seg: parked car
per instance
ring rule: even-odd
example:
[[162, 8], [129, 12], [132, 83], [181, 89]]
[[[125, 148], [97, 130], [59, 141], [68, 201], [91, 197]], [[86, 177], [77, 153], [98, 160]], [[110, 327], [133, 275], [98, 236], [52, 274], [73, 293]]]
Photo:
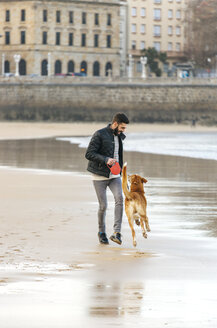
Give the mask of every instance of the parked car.
[[81, 77], [87, 76], [87, 74], [83, 72], [77, 73], [75, 71], [74, 76], [83, 76]]
[[13, 73], [5, 73], [4, 76], [7, 77], [12, 77], [16, 75]]

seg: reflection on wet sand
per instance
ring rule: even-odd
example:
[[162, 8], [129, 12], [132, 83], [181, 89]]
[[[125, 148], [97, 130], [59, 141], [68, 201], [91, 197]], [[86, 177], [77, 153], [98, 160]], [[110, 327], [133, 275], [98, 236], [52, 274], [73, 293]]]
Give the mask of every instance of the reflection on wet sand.
[[[217, 171], [217, 161], [216, 161], [170, 156], [164, 156], [131, 152], [125, 152], [125, 159], [128, 163], [129, 173], [137, 173], [146, 177], [149, 181], [146, 187], [147, 192], [151, 192], [150, 200], [153, 201], [153, 195], [157, 193], [161, 197], [169, 197], [168, 201], [176, 206], [182, 206], [182, 213], [184, 220], [193, 213], [192, 217], [202, 224], [199, 228], [209, 231], [212, 236], [217, 236], [217, 224], [216, 220], [217, 212], [217, 185], [216, 181]], [[85, 150], [67, 142], [57, 140], [53, 138], [45, 138], [47, 139], [17, 140], [0, 141], [0, 165], [12, 166], [28, 168], [68, 171], [85, 172], [87, 164], [84, 158]], [[177, 188], [175, 186], [177, 181]]]
[[[69, 171], [86, 172], [87, 162], [84, 157], [85, 149], [80, 148], [76, 145], [62, 141], [58, 141], [53, 138], [48, 138], [44, 139], [20, 140], [10, 140], [0, 141], [0, 165], [4, 165], [22, 167]], [[213, 178], [217, 176], [217, 161], [171, 156], [147, 154], [136, 152], [124, 152], [124, 160], [128, 162], [129, 173], [132, 168], [134, 172], [148, 177], [159, 177], [165, 179], [170, 179], [181, 180], [214, 182], [217, 181]]]
[[[98, 245], [97, 234], [97, 203], [90, 179], [86, 175], [46, 173], [32, 172], [27, 170], [5, 169], [0, 170], [1, 185], [0, 196], [2, 202], [0, 215], [1, 225], [0, 241], [2, 249], [0, 271], [1, 312], [0, 316], [2, 327], [8, 327], [8, 320], [13, 312], [11, 328], [33, 327], [40, 317], [39, 327], [65, 328], [102, 327], [150, 327], [161, 328], [167, 325], [173, 328], [213, 328], [217, 325], [216, 306], [217, 285], [216, 280], [216, 239], [208, 236], [217, 236], [216, 212], [217, 208], [217, 162], [165, 156], [131, 153], [124, 153], [129, 169], [146, 177], [149, 181], [145, 187], [148, 204], [148, 214], [152, 231], [146, 240], [139, 231], [137, 248], [132, 248], [132, 236], [125, 216], [123, 222], [123, 242], [120, 247], [111, 243], [107, 246]], [[52, 139], [42, 140], [8, 141], [0, 141], [0, 165], [4, 165], [52, 170], [85, 172], [84, 150], [70, 144]], [[111, 232], [113, 221], [113, 208], [111, 200], [107, 215], [107, 230]], [[110, 201], [113, 195], [108, 194]]]
[[117, 317], [127, 315], [140, 315], [143, 296], [144, 288], [142, 283], [125, 283], [121, 284], [119, 281], [111, 284], [106, 284], [103, 282], [94, 284], [89, 293], [91, 298], [89, 310], [89, 316], [100, 316]]

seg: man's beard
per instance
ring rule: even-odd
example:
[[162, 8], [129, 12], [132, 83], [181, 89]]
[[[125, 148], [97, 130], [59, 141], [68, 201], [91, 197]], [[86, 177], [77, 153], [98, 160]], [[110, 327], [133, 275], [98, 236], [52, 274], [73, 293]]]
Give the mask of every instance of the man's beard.
[[119, 132], [118, 127], [116, 127], [113, 131], [114, 135], [117, 136], [118, 136]]

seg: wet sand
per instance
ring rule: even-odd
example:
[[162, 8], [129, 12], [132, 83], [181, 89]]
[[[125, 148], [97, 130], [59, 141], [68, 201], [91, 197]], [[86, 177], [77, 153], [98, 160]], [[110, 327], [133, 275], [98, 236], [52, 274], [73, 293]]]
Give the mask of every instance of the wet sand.
[[[37, 122], [33, 123], [25, 122], [0, 122], [0, 139], [17, 139], [40, 138], [60, 136], [87, 136], [91, 135], [98, 129], [102, 128], [106, 123], [77, 122], [73, 123], [53, 123]], [[165, 131], [169, 132], [176, 131], [182, 132], [195, 131], [216, 131], [216, 126], [202, 126], [198, 125], [195, 127], [191, 127], [191, 125], [177, 124], [133, 124], [131, 123], [126, 130], [129, 132], [152, 132], [159, 131], [157, 132]]]
[[[144, 239], [138, 227], [136, 229], [138, 246], [134, 249], [129, 227], [125, 215], [123, 223], [123, 244], [119, 246], [111, 242], [109, 246], [99, 245], [97, 239], [97, 203], [91, 180], [85, 169], [86, 163], [83, 163], [83, 150], [67, 143], [48, 138], [44, 140], [0, 141], [0, 197], [1, 201], [0, 220], [1, 224], [0, 237], [0, 318], [2, 327], [96, 327], [149, 327], [160, 328], [166, 326], [176, 328], [217, 327], [216, 307], [217, 301], [217, 265], [216, 242], [217, 186], [216, 179], [217, 163], [213, 161], [134, 153], [125, 153], [129, 171], [133, 168], [147, 177], [146, 194], [148, 201], [148, 214], [152, 231], [148, 235], [148, 239]], [[113, 203], [112, 196], [109, 192], [109, 206], [107, 216], [107, 228], [108, 234], [112, 233], [113, 217]]]

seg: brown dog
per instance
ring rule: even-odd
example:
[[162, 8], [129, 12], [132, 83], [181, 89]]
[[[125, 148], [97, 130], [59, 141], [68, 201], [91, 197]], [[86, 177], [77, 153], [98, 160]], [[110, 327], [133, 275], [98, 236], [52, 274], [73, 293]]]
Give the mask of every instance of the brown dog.
[[145, 194], [144, 190], [143, 183], [147, 183], [146, 179], [138, 175], [133, 175], [129, 176], [129, 180], [131, 185], [129, 191], [127, 185], [127, 173], [126, 171], [127, 167], [127, 163], [125, 163], [123, 168], [122, 177], [122, 186], [125, 197], [125, 210], [128, 220], [132, 233], [133, 241], [133, 245], [136, 246], [137, 244], [135, 235], [134, 224], [134, 219], [136, 223], [139, 226], [141, 223], [141, 227], [144, 238], [147, 238], [147, 234], [144, 226], [144, 222], [148, 232], [151, 231], [149, 225], [148, 218], [146, 213], [147, 201], [144, 194]]

